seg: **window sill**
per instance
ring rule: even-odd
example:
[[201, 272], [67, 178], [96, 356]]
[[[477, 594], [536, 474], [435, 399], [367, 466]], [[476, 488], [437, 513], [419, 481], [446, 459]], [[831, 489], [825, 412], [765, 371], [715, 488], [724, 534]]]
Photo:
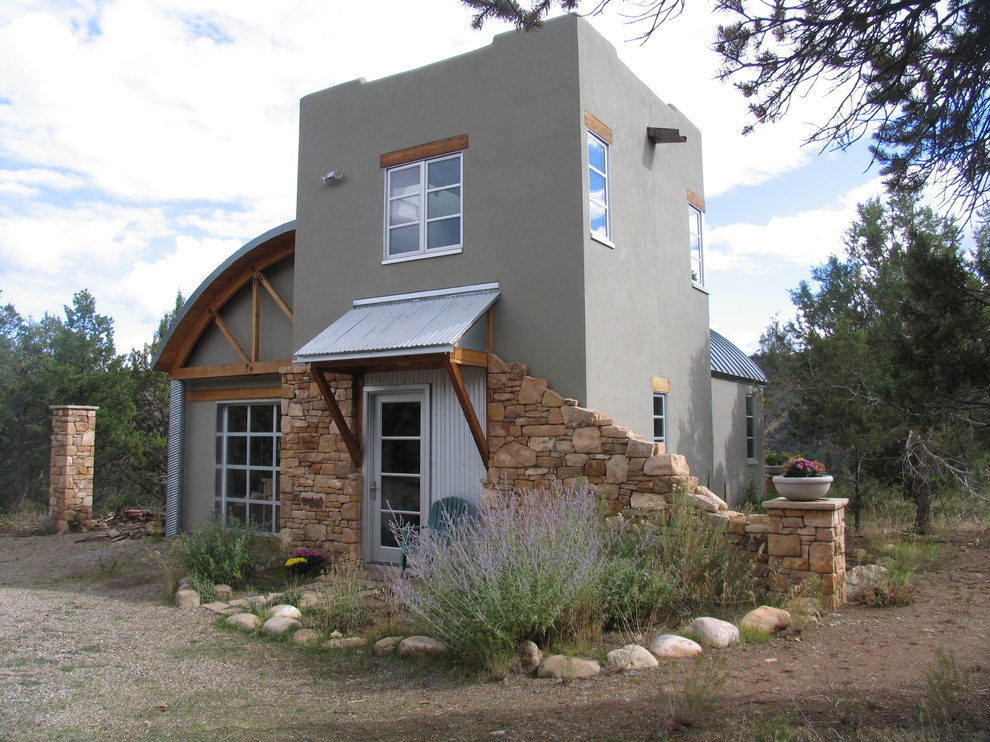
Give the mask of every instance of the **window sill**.
[[696, 282], [692, 281], [692, 287], [700, 292], [710, 296], [710, 291], [708, 290], [702, 285]]
[[747, 459], [747, 465], [751, 466], [755, 466], [759, 465], [759, 461], [755, 459]]
[[595, 241], [611, 249], [615, 249], [615, 244], [605, 237], [595, 232], [591, 232], [590, 237]]
[[461, 247], [456, 248], [432, 251], [427, 253], [417, 253], [406, 256], [389, 257], [382, 259], [382, 264], [389, 264], [406, 262], [448, 255], [459, 254], [463, 251]]

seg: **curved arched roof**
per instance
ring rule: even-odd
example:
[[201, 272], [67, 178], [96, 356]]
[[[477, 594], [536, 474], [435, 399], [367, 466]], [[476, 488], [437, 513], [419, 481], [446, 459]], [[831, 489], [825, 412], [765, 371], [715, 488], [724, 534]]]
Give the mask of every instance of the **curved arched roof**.
[[169, 371], [183, 366], [202, 334], [211, 322], [213, 312], [217, 312], [244, 286], [251, 280], [257, 271], [263, 270], [294, 254], [296, 221], [293, 220], [262, 234], [244, 245], [219, 266], [196, 290], [183, 305], [162, 340], [151, 365], [155, 370]]

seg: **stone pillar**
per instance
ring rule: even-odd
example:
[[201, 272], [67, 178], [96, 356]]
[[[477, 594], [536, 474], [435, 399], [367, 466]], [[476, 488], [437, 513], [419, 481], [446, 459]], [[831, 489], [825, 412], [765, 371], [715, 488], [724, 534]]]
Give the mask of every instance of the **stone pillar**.
[[825, 599], [835, 608], [845, 603], [845, 555], [844, 510], [849, 500], [841, 498], [829, 498], [807, 502], [792, 501], [781, 497], [764, 502], [768, 517], [768, 536], [767, 549], [771, 573], [780, 589], [813, 578], [819, 578], [823, 581]]
[[96, 414], [98, 407], [65, 405], [67, 406], [51, 406], [52, 422], [49, 513], [56, 520], [59, 532], [67, 530], [69, 521], [76, 520], [85, 525], [92, 521], [93, 486]]

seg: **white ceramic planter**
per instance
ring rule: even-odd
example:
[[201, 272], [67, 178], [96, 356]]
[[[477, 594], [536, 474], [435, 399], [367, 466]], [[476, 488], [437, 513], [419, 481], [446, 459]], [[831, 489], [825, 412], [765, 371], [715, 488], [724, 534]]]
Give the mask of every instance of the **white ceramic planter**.
[[815, 477], [786, 477], [782, 475], [773, 476], [773, 483], [778, 493], [786, 499], [796, 501], [812, 501], [820, 499], [826, 496], [834, 477], [828, 475]]

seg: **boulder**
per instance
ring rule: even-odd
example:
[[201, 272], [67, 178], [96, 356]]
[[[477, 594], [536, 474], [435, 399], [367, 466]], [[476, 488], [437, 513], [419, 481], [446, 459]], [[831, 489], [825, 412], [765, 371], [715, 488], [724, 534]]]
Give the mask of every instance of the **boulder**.
[[221, 601], [215, 601], [213, 602], [201, 605], [201, 607], [218, 614], [225, 615], [230, 615], [239, 612], [237, 608], [231, 607], [228, 603]]
[[233, 591], [232, 587], [226, 584], [216, 584], [214, 587], [214, 591], [219, 601], [229, 601], [233, 595]]
[[539, 667], [544, 657], [543, 653], [535, 643], [531, 641], [526, 641], [519, 645], [515, 659], [512, 664], [512, 671], [517, 673], [528, 674], [534, 674]]
[[853, 568], [847, 572], [845, 581], [847, 600], [857, 600], [863, 591], [872, 590], [879, 586], [889, 575], [889, 570], [885, 567], [877, 565], [861, 565]]
[[300, 619], [302, 615], [301, 611], [296, 607], [288, 604], [280, 604], [271, 608], [270, 613], [271, 617], [283, 617], [296, 619]]
[[374, 654], [378, 656], [394, 654], [403, 637], [392, 636], [394, 637], [386, 637], [376, 642], [373, 648]]
[[665, 634], [657, 637], [649, 646], [649, 651], [657, 657], [673, 659], [695, 657], [703, 652], [703, 648], [696, 641], [677, 635]]
[[567, 680], [597, 676], [601, 669], [597, 661], [569, 657], [562, 655], [553, 655], [544, 659], [537, 670], [537, 676], [541, 678], [553, 678]]
[[348, 638], [342, 638], [332, 639], [324, 643], [323, 647], [327, 649], [337, 650], [364, 647], [367, 643], [367, 639], [360, 637], [350, 637]]
[[443, 655], [449, 652], [449, 647], [444, 642], [425, 636], [412, 636], [401, 640], [397, 649], [397, 654], [401, 657], [434, 656], [438, 656]]
[[316, 607], [320, 601], [318, 592], [312, 591], [304, 591], [300, 596], [297, 602], [297, 607], [303, 610], [310, 608]]
[[719, 511], [719, 506], [712, 500], [699, 494], [689, 493], [685, 496], [688, 503], [700, 508], [706, 512], [715, 513]]
[[659, 663], [656, 657], [645, 648], [635, 644], [631, 644], [608, 652], [606, 665], [611, 669], [623, 671], [657, 667]]
[[185, 588], [177, 590], [174, 596], [174, 602], [177, 607], [184, 610], [198, 607], [200, 604], [200, 597], [199, 593], [192, 589]]
[[273, 617], [264, 622], [262, 629], [267, 632], [274, 634], [281, 634], [287, 631], [294, 631], [302, 626], [298, 620], [290, 617]]
[[703, 497], [715, 503], [720, 510], [728, 510], [728, 504], [721, 498], [709, 489], [702, 485], [698, 485], [695, 489], [695, 494]]
[[761, 630], [768, 635], [787, 628], [791, 622], [791, 615], [788, 611], [764, 605], [751, 611], [744, 616], [740, 623], [742, 627]]
[[293, 634], [292, 641], [297, 644], [310, 644], [316, 641], [319, 637], [318, 633], [311, 629], [300, 629]]
[[703, 617], [695, 619], [689, 626], [688, 630], [701, 644], [718, 648], [725, 648], [740, 641], [740, 633], [737, 627], [730, 623], [722, 620], [710, 617]]
[[261, 620], [259, 616], [251, 613], [238, 613], [228, 617], [226, 623], [246, 631], [253, 631], [261, 624]]

